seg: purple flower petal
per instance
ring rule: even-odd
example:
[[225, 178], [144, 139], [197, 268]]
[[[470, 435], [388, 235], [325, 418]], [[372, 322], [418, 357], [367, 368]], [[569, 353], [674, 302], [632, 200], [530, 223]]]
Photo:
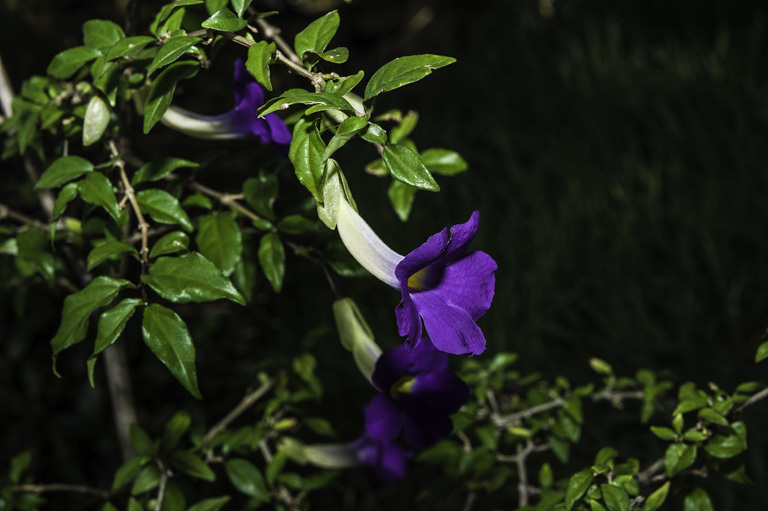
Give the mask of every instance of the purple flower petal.
[[[431, 342], [426, 341], [418, 344], [414, 349], [409, 351], [403, 346], [398, 346], [384, 352], [377, 360], [372, 377], [372, 381], [377, 388], [385, 393], [389, 392], [392, 386], [405, 376], [416, 376], [421, 377], [429, 373], [446, 369], [448, 362], [448, 355], [435, 349]], [[413, 387], [419, 388], [416, 382]], [[428, 384], [425, 388], [430, 388]]]
[[405, 343], [406, 349], [412, 349], [415, 343], [417, 346], [422, 336], [422, 322], [417, 309], [410, 295], [407, 291], [403, 291], [401, 301], [396, 308], [395, 311], [399, 334], [406, 337]]
[[[467, 401], [469, 397], [469, 389], [464, 381], [446, 367], [430, 372], [418, 375], [411, 387], [411, 394], [403, 397], [403, 400], [406, 404], [406, 410], [409, 411], [413, 408], [413, 404], [418, 403], [419, 408], [427, 407], [435, 414], [449, 415], [457, 412]], [[447, 355], [432, 348], [436, 352]]]
[[402, 425], [401, 410], [387, 394], [379, 394], [372, 399], [368, 405], [364, 408], [366, 430], [370, 436], [380, 440], [392, 440], [396, 438], [400, 432]]
[[404, 438], [409, 445], [417, 449], [423, 449], [428, 447], [450, 434], [453, 429], [453, 423], [449, 415], [442, 413], [435, 413], [427, 407], [415, 407], [403, 416]]
[[234, 63], [234, 73], [232, 85], [233, 94], [237, 105], [246, 104], [257, 108], [264, 104], [264, 93], [261, 87], [254, 79], [248, 71], [243, 60], [238, 58]]
[[493, 299], [495, 286], [495, 277], [494, 273], [497, 268], [496, 262], [486, 253], [479, 251], [475, 251], [445, 267], [443, 272], [441, 281], [434, 291], [439, 294], [447, 304], [467, 310], [474, 321], [482, 316], [489, 308]]
[[413, 453], [392, 442], [378, 440], [365, 435], [359, 442], [359, 446], [357, 452], [358, 458], [361, 463], [371, 466], [374, 470], [378, 478], [386, 482], [394, 483], [400, 480], [406, 475], [408, 461], [413, 457]]
[[447, 353], [458, 354], [468, 354], [476, 355], [481, 353], [485, 350], [486, 342], [483, 334], [467, 310], [447, 304], [441, 296], [435, 292], [426, 291], [419, 293], [413, 293], [412, 298], [422, 318], [429, 337], [436, 348]]
[[407, 284], [407, 280], [415, 273], [429, 265], [442, 255], [444, 254], [450, 242], [450, 237], [448, 229], [443, 230], [429, 237], [427, 241], [407, 255], [397, 266], [394, 273], [401, 284]]

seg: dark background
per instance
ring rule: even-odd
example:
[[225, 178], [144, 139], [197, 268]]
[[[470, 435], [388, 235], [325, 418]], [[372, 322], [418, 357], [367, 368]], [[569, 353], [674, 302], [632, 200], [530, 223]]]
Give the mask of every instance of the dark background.
[[[489, 354], [504, 350], [520, 353], [519, 369], [552, 377], [562, 373], [576, 382], [592, 379], [587, 360], [595, 355], [610, 362], [619, 373], [632, 374], [640, 367], [669, 372], [675, 382], [716, 383], [729, 390], [742, 381], [766, 379], [765, 367], [753, 364], [754, 352], [768, 323], [766, 286], [768, 159], [768, 38], [763, 1], [670, 1], [616, 2], [611, 0], [450, 2], [389, 0], [325, 6], [307, 2], [253, 2], [257, 8], [282, 11], [274, 20], [288, 38], [329, 8], [339, 7], [342, 23], [336, 42], [351, 49], [351, 60], [341, 68], [342, 75], [364, 69], [368, 76], [383, 63], [402, 54], [432, 53], [454, 56], [459, 62], [385, 98], [379, 106], [419, 110], [422, 119], [412, 137], [420, 148], [443, 147], [458, 150], [470, 164], [469, 173], [440, 180], [441, 194], [420, 193], [406, 229], [388, 208], [384, 184], [361, 170], [377, 154], [364, 144], [342, 162], [366, 218], [396, 251], [407, 252], [441, 227], [465, 221], [474, 209], [481, 210], [481, 227], [474, 246], [493, 255], [499, 264], [495, 304], [480, 323], [487, 337]], [[91, 348], [81, 346], [61, 356], [67, 378], [59, 380], [49, 373], [49, 340], [58, 325], [61, 298], [41, 285], [27, 296], [4, 295], [0, 305], [0, 459], [32, 447], [41, 479], [107, 484], [116, 464], [95, 471], [92, 460], [115, 450], [114, 440], [103, 432], [113, 428], [103, 374], [94, 391], [88, 387], [83, 363]], [[246, 387], [260, 363], [258, 355], [285, 341], [314, 349], [321, 361], [349, 372], [329, 327], [331, 295], [316, 271], [298, 258], [290, 258], [285, 293], [276, 299], [262, 280], [250, 316], [232, 316], [219, 304], [204, 306], [206, 315], [191, 307], [187, 316], [200, 349], [199, 377], [204, 396]], [[16, 91], [30, 74], [43, 74], [53, 54], [81, 43], [80, 24], [93, 17], [121, 22], [121, 2], [83, 1], [3, 0], [0, 4], [0, 54]], [[175, 409], [194, 404], [139, 343], [129, 349], [143, 425], [156, 432]], [[758, 485], [744, 489], [728, 483], [709, 488], [718, 509], [758, 509], [768, 498], [764, 405], [747, 413], [750, 446], [747, 472]], [[391, 310], [398, 298], [373, 291], [370, 282], [343, 281], [344, 292], [356, 298], [384, 346], [397, 340]], [[644, 448], [608, 422], [590, 452], [609, 444], [629, 452]], [[219, 94], [196, 106], [213, 114], [231, 107], [231, 96]], [[14, 163], [1, 162], [5, 192], [25, 177]], [[204, 404], [220, 415], [235, 404], [240, 395]], [[157, 2], [146, 2], [139, 14], [145, 27]], [[181, 91], [178, 101], [191, 109], [195, 90]]]

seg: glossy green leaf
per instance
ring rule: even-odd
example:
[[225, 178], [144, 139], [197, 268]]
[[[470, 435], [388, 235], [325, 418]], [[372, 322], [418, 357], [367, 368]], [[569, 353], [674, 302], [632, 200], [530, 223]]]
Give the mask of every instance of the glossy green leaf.
[[54, 371], [58, 375], [55, 368], [56, 358], [61, 351], [82, 341], [86, 336], [91, 314], [97, 309], [107, 305], [116, 297], [120, 290], [130, 285], [130, 281], [101, 276], [96, 278], [87, 286], [83, 289], [66, 297], [64, 301], [62, 313], [62, 321], [51, 343], [53, 351]]
[[93, 171], [94, 166], [90, 161], [78, 156], [64, 156], [55, 160], [43, 173], [35, 186], [35, 189], [55, 188], [81, 176], [87, 172]]
[[231, 275], [242, 255], [242, 236], [238, 226], [230, 214], [223, 213], [207, 215], [201, 218], [198, 225], [198, 233], [196, 237], [196, 242], [200, 253], [217, 266], [225, 276]]
[[727, 459], [737, 455], [745, 449], [742, 440], [736, 435], [731, 435], [727, 436], [721, 435], [715, 435], [706, 443], [704, 447], [707, 453], [714, 457], [722, 459]]
[[333, 153], [339, 149], [355, 136], [360, 131], [364, 129], [368, 124], [368, 118], [352, 116], [343, 121], [338, 127], [336, 132], [329, 142], [322, 156], [322, 161], [325, 162]]
[[236, 32], [245, 28], [247, 24], [247, 20], [240, 19], [231, 11], [225, 7], [223, 7], [201, 23], [201, 27], [223, 32]]
[[102, 99], [98, 96], [93, 96], [89, 102], [87, 107], [83, 124], [83, 134], [82, 141], [84, 146], [88, 146], [93, 144], [100, 140], [109, 123], [111, 112], [109, 105]]
[[415, 198], [417, 188], [398, 180], [393, 179], [387, 191], [391, 205], [401, 221], [406, 222], [410, 214]]
[[377, 70], [371, 78], [366, 86], [363, 100], [367, 101], [383, 93], [420, 80], [436, 69], [446, 66], [455, 62], [454, 58], [435, 55], [426, 54], [422, 55], [407, 56], [394, 59]]
[[94, 19], [86, 21], [83, 25], [83, 41], [86, 46], [104, 50], [111, 47], [120, 40], [125, 38], [125, 34], [120, 26], [110, 21]]
[[119, 58], [131, 57], [136, 55], [145, 47], [150, 43], [155, 42], [155, 38], [147, 36], [134, 36], [117, 41], [107, 52], [105, 56], [105, 61], [110, 61]]
[[198, 399], [202, 399], [198, 387], [195, 366], [195, 349], [192, 339], [185, 323], [175, 312], [158, 304], [152, 304], [144, 309], [142, 325], [143, 338], [148, 347], [190, 393]]
[[386, 131], [378, 125], [371, 122], [366, 129], [362, 132], [361, 137], [365, 140], [373, 143], [384, 144], [386, 143], [388, 139]]
[[706, 491], [701, 488], [695, 488], [692, 492], [687, 495], [684, 501], [683, 511], [714, 511], [714, 508], [710, 499]]
[[680, 443], [676, 443], [668, 446], [664, 459], [665, 467], [667, 474], [670, 478], [676, 475], [692, 465], [696, 459], [697, 451], [696, 445], [692, 445]]
[[87, 361], [87, 365], [89, 381], [91, 386], [95, 387], [93, 372], [98, 355], [115, 342], [123, 331], [127, 323], [133, 315], [136, 307], [142, 304], [141, 299], [129, 298], [125, 298], [113, 308], [102, 313], [98, 325], [97, 335], [93, 352]]
[[223, 506], [230, 500], [230, 497], [225, 495], [220, 497], [213, 498], [209, 498], [199, 502], [189, 508], [188, 511], [220, 511]]
[[420, 154], [425, 165], [431, 172], [442, 175], [451, 176], [466, 171], [468, 167], [467, 163], [457, 152], [446, 149], [438, 148], [432, 148], [424, 151]]
[[419, 189], [436, 192], [441, 189], [424, 165], [419, 155], [409, 148], [403, 145], [391, 144], [385, 147], [382, 157], [387, 168], [392, 176], [396, 179]]
[[98, 57], [102, 54], [98, 49], [85, 46], [79, 46], [62, 51], [54, 56], [47, 69], [47, 74], [55, 78], [62, 79], [68, 79], [73, 75], [86, 63]]
[[768, 358], [768, 341], [766, 341], [761, 344], [758, 348], [757, 353], [756, 351], [755, 361], [756, 363], [760, 362], [765, 359]]
[[247, 55], [246, 67], [250, 74], [267, 90], [272, 91], [269, 64], [276, 50], [275, 44], [264, 41], [261, 41], [249, 47]]
[[700, 418], [705, 420], [709, 422], [725, 426], [728, 426], [728, 420], [721, 414], [711, 408], [703, 408], [699, 410], [698, 415]]
[[163, 236], [154, 243], [151, 250], [150, 249], [149, 258], [152, 259], [164, 255], [174, 254], [181, 251], [185, 251], [189, 249], [190, 240], [188, 235], [181, 231], [175, 231]]
[[[162, 7], [151, 24], [150, 27], [150, 31], [159, 35], [164, 34], [163, 24], [174, 12], [177, 8], [193, 5], [203, 4], [203, 0], [175, 0]], [[157, 29], [161, 27], [161, 31]]]
[[207, 196], [200, 193], [194, 193], [187, 196], [182, 203], [183, 208], [197, 207], [209, 210], [213, 210], [213, 203], [211, 199]]
[[[280, 110], [284, 110], [294, 104], [317, 105], [323, 106], [326, 109], [335, 109], [347, 112], [354, 112], [354, 109], [346, 99], [339, 95], [319, 92], [315, 93], [308, 92], [302, 89], [291, 89], [282, 95], [268, 101], [258, 110], [259, 118], [271, 113]], [[307, 113], [313, 113], [314, 111]]]
[[253, 464], [246, 460], [238, 458], [234, 458], [226, 461], [226, 471], [229, 478], [233, 485], [241, 492], [249, 496], [254, 497], [261, 501], [266, 502], [270, 501], [270, 497], [261, 472]]
[[339, 64], [343, 63], [347, 61], [349, 56], [349, 52], [348, 48], [344, 47], [339, 47], [324, 52], [316, 53], [320, 58], [328, 62]]
[[166, 424], [162, 440], [162, 445], [165, 452], [170, 452], [175, 448], [183, 434], [186, 433], [190, 426], [191, 422], [191, 418], [190, 413], [184, 410], [180, 410], [174, 414], [170, 420]]
[[334, 81], [330, 81], [327, 83], [325, 91], [331, 93], [343, 96], [355, 88], [354, 87], [361, 82], [364, 76], [364, 71], [361, 70], [356, 74]]
[[205, 0], [205, 6], [207, 11], [209, 15], [211, 15], [220, 10], [229, 3], [229, 0]]
[[339, 15], [337, 11], [333, 11], [314, 21], [306, 28], [296, 35], [294, 43], [294, 48], [298, 56], [304, 60], [304, 54], [309, 51], [316, 53], [322, 53], [338, 30], [340, 19]]
[[169, 107], [178, 82], [183, 79], [187, 79], [192, 77], [197, 74], [200, 66], [199, 62], [186, 60], [186, 61], [175, 62], [162, 71], [155, 79], [148, 94], [144, 108], [144, 116], [143, 131], [146, 135], [151, 129], [162, 117]]
[[600, 502], [593, 499], [589, 500], [590, 507], [590, 511], [608, 511], [606, 507], [601, 504]]
[[[134, 481], [131, 490], [131, 495], [138, 495], [152, 490], [158, 487], [161, 478], [159, 468], [154, 464], [149, 464], [140, 469]], [[143, 509], [141, 506], [139, 509]]]
[[594, 464], [596, 466], [603, 466], [613, 459], [618, 456], [618, 452], [614, 449], [610, 447], [605, 447], [600, 450], [596, 456]]
[[177, 199], [165, 191], [157, 189], [151, 189], [138, 192], [135, 196], [138, 204], [142, 212], [148, 214], [154, 221], [166, 224], [177, 224], [186, 230], [191, 232], [194, 228], [188, 216], [179, 203]]
[[212, 482], [216, 479], [215, 473], [200, 457], [193, 453], [188, 451], [175, 451], [170, 458], [170, 462], [172, 466], [190, 476]]
[[414, 111], [410, 111], [400, 119], [400, 123], [391, 129], [389, 138], [391, 143], [397, 144], [405, 140], [414, 130], [418, 122], [419, 117], [418, 113]]
[[95, 247], [89, 254], [87, 258], [87, 271], [90, 271], [111, 257], [126, 253], [129, 253], [138, 258], [138, 253], [134, 247], [123, 242], [115, 240], [109, 240]]
[[193, 46], [203, 39], [199, 37], [189, 36], [179, 36], [169, 39], [162, 45], [147, 69], [146, 74], [148, 76], [157, 69], [167, 66], [177, 60]]
[[272, 205], [277, 196], [278, 190], [278, 180], [276, 174], [270, 174], [260, 173], [258, 178], [250, 178], [245, 181], [243, 185], [243, 193], [248, 204], [258, 215], [272, 220], [276, 219], [272, 210]]
[[106, 211], [116, 222], [119, 221], [120, 211], [112, 185], [108, 179], [102, 173], [93, 172], [87, 174], [85, 178], [78, 182], [79, 192], [82, 199], [86, 202], [95, 205], [103, 207]]
[[258, 252], [258, 259], [264, 271], [265, 275], [275, 291], [279, 293], [282, 287], [285, 270], [285, 255], [284, 248], [279, 236], [274, 233], [267, 233], [261, 239]]
[[151, 181], [157, 181], [179, 168], [195, 168], [200, 167], [198, 163], [186, 159], [170, 157], [162, 157], [151, 161], [140, 167], [131, 180], [131, 184], [135, 186], [142, 182]]
[[149, 269], [147, 274], [141, 276], [141, 280], [164, 298], [175, 303], [204, 302], [225, 298], [240, 304], [245, 305], [244, 300], [231, 283], [214, 264], [197, 252], [193, 252], [179, 257], [159, 257]]
[[650, 429], [652, 433], [660, 439], [668, 441], [672, 441], [676, 439], [678, 435], [675, 431], [667, 427], [663, 427], [651, 426]]
[[289, 151], [289, 158], [294, 167], [297, 176], [302, 185], [310, 191], [318, 203], [323, 201], [320, 185], [323, 177], [323, 170], [322, 157], [326, 147], [319, 133], [315, 119], [309, 120], [302, 118], [294, 125], [293, 136]]
[[630, 511], [630, 500], [628, 494], [622, 487], [608, 484], [601, 484], [600, 487], [603, 499], [606, 504], [608, 511]]
[[245, 12], [251, 3], [252, 0], [231, 0], [232, 7], [234, 8], [236, 12], [238, 17], [242, 18]]
[[643, 511], [654, 511], [658, 509], [662, 506], [668, 495], [670, 486], [670, 481], [667, 482], [648, 496], [643, 505]]
[[587, 490], [594, 479], [594, 475], [590, 469], [585, 469], [576, 473], [570, 478], [566, 492], [565, 501], [565, 505], [566, 511], [569, 511]]

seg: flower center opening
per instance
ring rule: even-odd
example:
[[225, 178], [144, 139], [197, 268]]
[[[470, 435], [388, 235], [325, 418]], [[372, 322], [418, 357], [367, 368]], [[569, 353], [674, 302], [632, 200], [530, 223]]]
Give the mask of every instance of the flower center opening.
[[442, 268], [436, 268], [435, 265], [430, 265], [418, 271], [409, 277], [407, 282], [410, 291], [414, 292], [423, 291], [435, 288], [439, 283], [442, 278], [443, 273]]
[[390, 390], [390, 394], [392, 398], [396, 400], [399, 399], [399, 394], [407, 394], [411, 393], [411, 389], [415, 381], [415, 377], [407, 375], [402, 377], [391, 386]]

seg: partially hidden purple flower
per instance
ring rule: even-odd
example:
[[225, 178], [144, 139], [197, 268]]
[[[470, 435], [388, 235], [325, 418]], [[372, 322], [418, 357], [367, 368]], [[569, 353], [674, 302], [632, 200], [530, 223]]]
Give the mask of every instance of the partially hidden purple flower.
[[450, 415], [457, 412], [468, 400], [469, 390], [466, 384], [448, 368], [448, 355], [434, 348], [431, 342], [420, 342], [410, 351], [402, 345], [384, 352], [377, 360], [371, 382], [382, 392], [371, 400], [365, 409], [365, 422], [367, 434], [381, 441], [393, 441], [402, 430], [406, 443], [417, 449], [426, 448], [451, 433], [453, 425]]
[[422, 339], [422, 319], [429, 337], [436, 348], [447, 353], [476, 355], [485, 351], [486, 341], [476, 322], [490, 307], [494, 295], [496, 262], [486, 253], [479, 251], [468, 252], [468, 246], [477, 233], [480, 212], [475, 211], [467, 223], [455, 225], [432, 236], [422, 245], [404, 257], [393, 251], [383, 242], [350, 204], [343, 197], [339, 202], [337, 226], [342, 240], [349, 251], [362, 266], [380, 280], [401, 291], [402, 299], [395, 311], [400, 335], [406, 337], [405, 346], [412, 349]]
[[233, 109], [223, 114], [212, 116], [198, 114], [176, 106], [170, 106], [160, 121], [166, 125], [193, 137], [218, 140], [252, 138], [257, 138], [263, 143], [273, 147], [287, 157], [292, 135], [280, 117], [273, 113], [259, 119], [257, 111], [264, 103], [264, 91], [247, 70], [242, 60], [237, 58], [234, 65], [233, 92], [236, 105]]
[[386, 482], [394, 483], [400, 480], [406, 475], [409, 461], [413, 456], [413, 452], [391, 441], [375, 439], [366, 433], [354, 442], [343, 444], [318, 444], [301, 446], [301, 457], [316, 466], [332, 469], [348, 468], [360, 465], [366, 465], [371, 467], [378, 478]]

